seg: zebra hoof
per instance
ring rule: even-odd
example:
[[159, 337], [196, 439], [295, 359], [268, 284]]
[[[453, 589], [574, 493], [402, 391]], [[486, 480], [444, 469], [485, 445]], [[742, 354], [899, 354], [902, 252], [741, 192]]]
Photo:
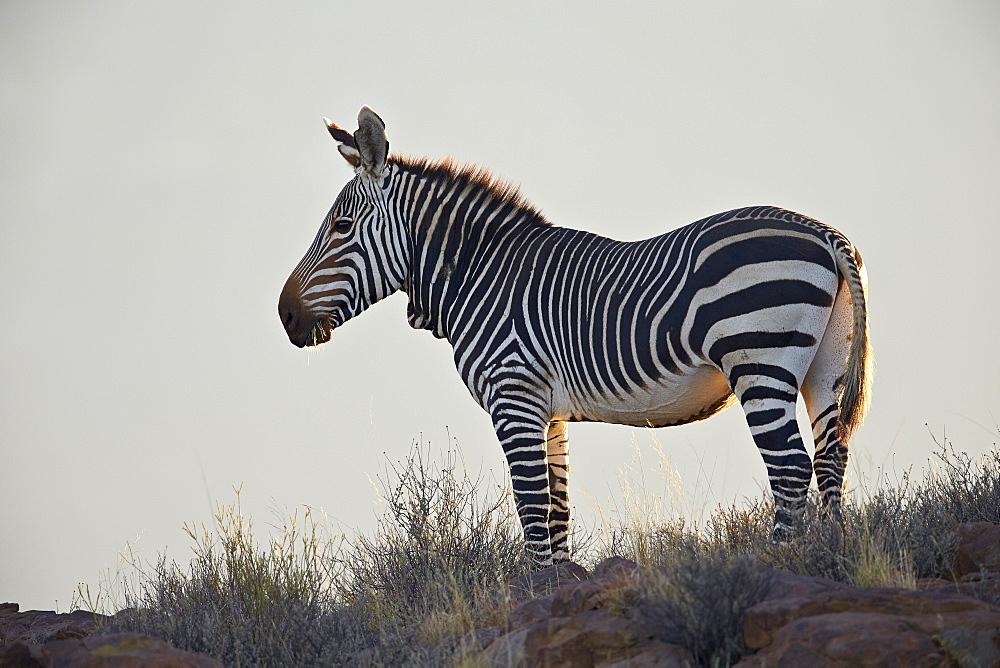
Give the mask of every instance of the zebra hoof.
[[772, 532], [771, 541], [771, 545], [783, 545], [788, 544], [791, 540], [798, 532], [796, 528], [790, 525], [777, 522]]

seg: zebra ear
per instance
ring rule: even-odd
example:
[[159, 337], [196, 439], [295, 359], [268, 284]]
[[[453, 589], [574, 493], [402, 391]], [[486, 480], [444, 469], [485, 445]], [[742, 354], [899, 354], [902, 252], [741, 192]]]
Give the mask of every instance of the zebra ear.
[[361, 156], [357, 149], [356, 143], [354, 137], [348, 132], [338, 126], [328, 119], [324, 117], [324, 121], [330, 134], [338, 144], [338, 150], [341, 154], [351, 165], [355, 169], [361, 165]]
[[385, 133], [385, 125], [381, 118], [373, 111], [366, 106], [359, 111], [358, 122], [359, 128], [354, 134], [357, 151], [359, 152], [362, 166], [370, 177], [377, 179], [381, 176], [387, 162], [389, 145]]

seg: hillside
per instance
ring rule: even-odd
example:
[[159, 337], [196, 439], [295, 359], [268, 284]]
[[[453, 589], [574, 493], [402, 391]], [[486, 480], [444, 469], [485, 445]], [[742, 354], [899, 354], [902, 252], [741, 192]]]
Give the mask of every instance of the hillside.
[[770, 543], [770, 506], [762, 500], [740, 508], [720, 508], [700, 527], [676, 518], [629, 515], [599, 535], [577, 536], [577, 561], [530, 574], [523, 559], [516, 522], [507, 495], [483, 493], [481, 481], [468, 479], [451, 458], [435, 464], [417, 450], [383, 481], [387, 510], [374, 536], [331, 536], [321, 517], [292, 515], [281, 534], [260, 546], [237, 501], [219, 508], [214, 532], [185, 525], [196, 555], [188, 565], [165, 561], [118, 574], [92, 597], [84, 587], [80, 603], [91, 611], [59, 615], [0, 605], [0, 665], [76, 665], [102, 657], [106, 664], [243, 665], [780, 665], [835, 662], [940, 665], [997, 665], [1000, 651], [1000, 451], [976, 461], [943, 447], [934, 468], [919, 481], [905, 477], [898, 488], [855, 491], [846, 507], [844, 527], [824, 519], [812, 503], [797, 535], [786, 543]]

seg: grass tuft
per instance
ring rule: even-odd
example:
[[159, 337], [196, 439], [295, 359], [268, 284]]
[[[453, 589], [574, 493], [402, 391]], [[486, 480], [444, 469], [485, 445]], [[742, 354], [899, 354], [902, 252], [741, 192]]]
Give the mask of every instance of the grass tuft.
[[161, 556], [149, 573], [141, 565], [137, 586], [124, 588], [124, 610], [114, 618], [118, 630], [142, 632], [166, 639], [179, 647], [216, 656], [229, 664], [269, 664], [302, 665], [332, 660], [348, 649], [362, 646], [362, 636], [353, 617], [332, 598], [329, 585], [340, 542], [324, 538], [311, 510], [290, 516], [282, 534], [264, 547], [258, 545], [251, 522], [240, 510], [240, 490], [236, 490], [236, 499], [231, 505], [219, 505], [215, 517], [216, 530], [184, 524], [184, 531], [192, 541], [194, 557], [185, 567]]

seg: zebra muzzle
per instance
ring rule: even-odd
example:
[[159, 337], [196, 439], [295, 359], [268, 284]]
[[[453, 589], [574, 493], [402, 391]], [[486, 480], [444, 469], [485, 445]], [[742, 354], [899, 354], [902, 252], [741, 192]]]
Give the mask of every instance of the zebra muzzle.
[[329, 341], [334, 328], [328, 316], [313, 314], [307, 309], [299, 293], [298, 286], [288, 282], [280, 294], [278, 305], [278, 311], [279, 317], [291, 343], [297, 347], [315, 346]]

